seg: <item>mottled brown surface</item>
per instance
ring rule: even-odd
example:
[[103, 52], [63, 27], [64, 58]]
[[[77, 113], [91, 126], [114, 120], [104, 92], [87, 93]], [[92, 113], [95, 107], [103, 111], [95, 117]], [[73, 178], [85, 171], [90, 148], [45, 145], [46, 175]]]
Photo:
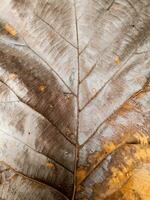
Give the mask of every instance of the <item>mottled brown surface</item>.
[[0, 7], [0, 200], [104, 200], [150, 200], [150, 74], [150, 0], [23, 0], [0, 0]]

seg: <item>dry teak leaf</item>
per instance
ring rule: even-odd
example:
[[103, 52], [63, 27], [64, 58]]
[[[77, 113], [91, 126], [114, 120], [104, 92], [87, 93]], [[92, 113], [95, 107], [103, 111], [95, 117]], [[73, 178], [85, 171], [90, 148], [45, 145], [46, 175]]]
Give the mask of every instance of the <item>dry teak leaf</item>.
[[145, 200], [150, 200], [150, 111], [150, 4], [149, 0], [34, 0], [8, 0], [0, 0], [0, 24], [4, 25], [0, 35], [0, 199], [11, 200]]

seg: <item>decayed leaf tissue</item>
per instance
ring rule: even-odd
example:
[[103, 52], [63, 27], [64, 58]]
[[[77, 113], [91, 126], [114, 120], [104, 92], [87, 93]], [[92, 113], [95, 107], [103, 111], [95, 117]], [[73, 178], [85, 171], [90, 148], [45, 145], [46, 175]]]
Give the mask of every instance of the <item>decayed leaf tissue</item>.
[[0, 0], [0, 200], [150, 200], [150, 64], [150, 0]]

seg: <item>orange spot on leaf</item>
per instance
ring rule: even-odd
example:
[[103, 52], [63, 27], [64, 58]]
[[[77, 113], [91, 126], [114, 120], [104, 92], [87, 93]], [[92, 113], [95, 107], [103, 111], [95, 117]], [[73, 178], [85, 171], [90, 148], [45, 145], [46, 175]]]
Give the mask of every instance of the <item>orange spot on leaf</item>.
[[94, 162], [94, 164], [98, 162], [100, 159], [102, 155], [102, 152], [95, 152], [90, 155], [89, 156], [88, 161], [93, 164]]
[[44, 85], [40, 85], [38, 89], [39, 89], [40, 92], [44, 92], [46, 88]]
[[47, 167], [50, 169], [55, 169], [55, 165], [54, 164], [49, 162], [48, 164], [47, 162]]
[[86, 170], [85, 170], [81, 168], [80, 168], [78, 169], [77, 170], [77, 174], [76, 172], [77, 180], [78, 185], [86, 176]]
[[108, 142], [104, 144], [104, 150], [108, 153], [112, 152], [116, 147], [114, 143], [110, 141], [108, 141]]
[[129, 110], [133, 109], [133, 106], [131, 104], [127, 103], [126, 102], [123, 106], [124, 109]]
[[121, 62], [120, 57], [118, 56], [116, 56], [115, 60], [115, 64], [119, 65]]
[[13, 36], [16, 36], [17, 32], [16, 31], [11, 25], [7, 24], [4, 26], [4, 30]]

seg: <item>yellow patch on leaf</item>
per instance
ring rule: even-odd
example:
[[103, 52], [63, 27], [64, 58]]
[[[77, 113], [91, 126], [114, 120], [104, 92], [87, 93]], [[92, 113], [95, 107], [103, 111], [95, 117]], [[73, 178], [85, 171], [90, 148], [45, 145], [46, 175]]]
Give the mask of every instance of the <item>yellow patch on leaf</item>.
[[113, 151], [116, 147], [114, 143], [110, 141], [108, 141], [104, 146], [105, 151], [108, 153]]
[[120, 57], [118, 56], [116, 56], [115, 60], [115, 64], [119, 65], [121, 62]]
[[125, 167], [120, 170], [118, 168], [112, 167], [111, 170], [112, 176], [108, 183], [108, 184], [110, 188], [117, 187], [115, 186], [122, 182], [122, 180], [124, 180], [126, 178], [127, 174], [127, 169], [125, 169]]
[[140, 133], [136, 133], [134, 136], [139, 143], [143, 145], [148, 145], [148, 137], [149, 139], [148, 135], [147, 135], [143, 133], [139, 132]]
[[125, 184], [121, 189], [122, 193], [123, 192], [125, 199], [135, 199], [135, 194], [139, 194], [137, 195], [141, 197], [141, 199], [146, 200], [150, 200], [150, 194], [149, 190], [150, 186], [150, 175], [149, 171], [150, 167], [149, 164], [145, 164], [140, 168], [134, 170], [131, 177]]
[[13, 36], [16, 36], [17, 33], [15, 29], [13, 28], [15, 27], [10, 26], [12, 25], [6, 24], [5, 23], [4, 30]]

